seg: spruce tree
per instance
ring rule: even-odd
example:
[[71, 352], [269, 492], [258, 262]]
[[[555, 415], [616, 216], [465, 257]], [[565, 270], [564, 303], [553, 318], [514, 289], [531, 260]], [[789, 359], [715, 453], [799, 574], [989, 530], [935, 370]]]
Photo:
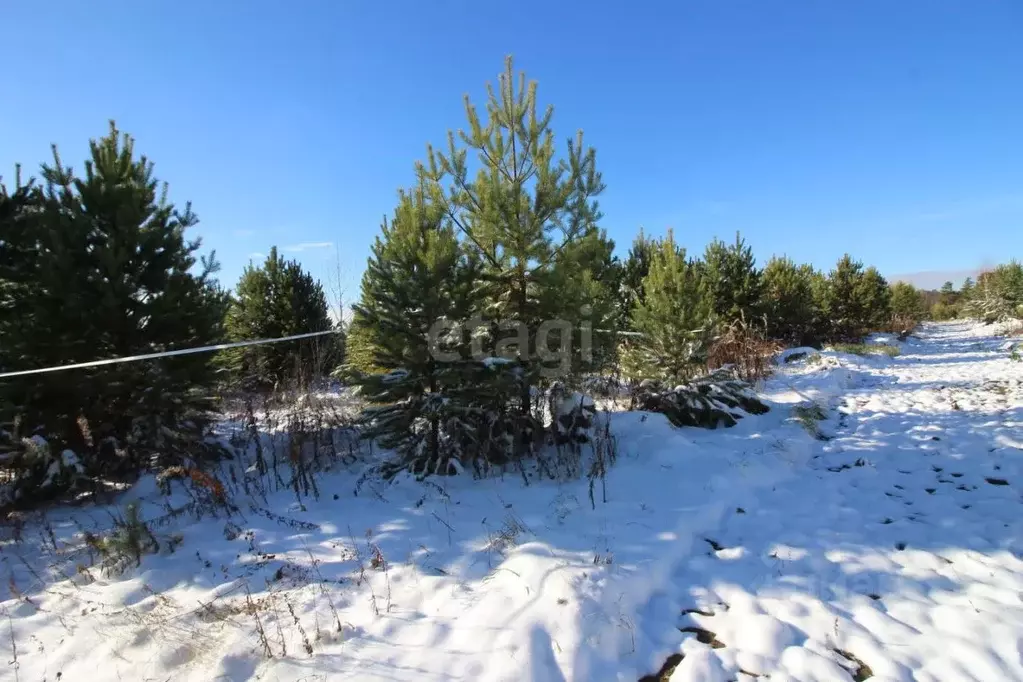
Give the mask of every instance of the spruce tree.
[[[135, 155], [133, 140], [111, 124], [108, 136], [90, 143], [91, 158], [84, 163], [84, 177], [64, 166], [54, 148], [54, 163], [41, 168], [45, 187], [24, 239], [35, 247], [33, 262], [22, 280], [25, 298], [20, 304], [33, 313], [4, 331], [4, 346], [15, 350], [5, 357], [6, 369], [20, 370], [208, 345], [222, 340], [226, 296], [213, 277], [218, 265], [212, 255], [198, 262], [199, 241], [186, 239], [185, 232], [199, 222], [188, 204], [182, 211], [167, 200], [167, 187], [156, 180], [150, 160]], [[17, 420], [21, 437], [36, 435], [48, 440], [51, 454], [69, 447], [91, 475], [131, 475], [153, 464], [189, 462], [217, 452], [203, 437], [213, 403], [209, 390], [214, 378], [212, 355], [202, 353], [17, 378], [0, 383], [6, 422]]]
[[[273, 247], [263, 264], [246, 267], [236, 287], [227, 318], [227, 331], [232, 341], [280, 337], [333, 330], [334, 326], [322, 286], [294, 260], [288, 261]], [[340, 340], [329, 335], [294, 341], [233, 349], [228, 352], [228, 362], [242, 380], [244, 386], [268, 388], [294, 382], [304, 385], [322, 374], [325, 367], [336, 365], [339, 360]]]
[[708, 291], [714, 302], [715, 313], [722, 323], [729, 324], [741, 320], [752, 322], [761, 315], [762, 275], [756, 266], [756, 261], [751, 250], [737, 231], [735, 242], [728, 245], [716, 238], [707, 247], [703, 260]]
[[397, 452], [400, 458], [390, 472], [406, 468], [420, 475], [454, 473], [453, 461], [462, 455], [464, 443], [457, 442], [471, 427], [452, 434], [448, 423], [466, 418], [467, 403], [458, 392], [466, 384], [466, 331], [458, 326], [470, 315], [474, 284], [478, 273], [459, 243], [444, 206], [431, 200], [422, 185], [409, 192], [401, 192], [393, 218], [383, 223], [381, 235], [376, 239], [362, 281], [360, 302], [352, 308], [361, 365], [379, 369], [358, 379], [364, 395], [373, 406], [362, 415], [366, 436]]
[[635, 378], [655, 378], [677, 383], [687, 379], [704, 367], [714, 328], [714, 303], [707, 289], [706, 280], [701, 276], [695, 263], [687, 259], [685, 251], [675, 243], [673, 234], [670, 230], [665, 238], [655, 243], [652, 253], [649, 271], [643, 282], [643, 298], [635, 304], [632, 316], [632, 327], [640, 336], [627, 354], [627, 372]]
[[811, 345], [820, 342], [817, 326], [819, 314], [814, 296], [814, 271], [810, 265], [798, 265], [787, 257], [774, 257], [766, 265], [763, 272], [763, 310], [766, 317], [768, 335], [772, 338], [800, 345]]
[[[523, 420], [521, 446], [534, 443], [541, 424], [533, 416], [533, 388], [539, 377], [536, 341], [540, 325], [549, 319], [578, 320], [582, 314], [577, 296], [564, 296], [560, 289], [567, 280], [562, 267], [575, 268], [576, 264], [565, 262], [569, 246], [595, 232], [600, 215], [595, 198], [605, 188], [595, 164], [595, 150], [584, 146], [581, 132], [569, 142], [564, 157], [557, 157], [551, 123], [553, 108], [537, 114], [537, 85], [520, 74], [517, 85], [510, 56], [496, 90], [488, 85], [485, 121], [467, 96], [465, 102], [469, 130], [449, 134], [447, 154], [428, 148], [427, 163], [418, 165], [419, 175], [431, 189], [431, 201], [442, 207], [482, 266], [478, 311], [487, 324], [512, 323], [525, 331], [522, 343], [513, 349], [523, 367], [518, 393], [518, 409]], [[579, 342], [575, 332], [558, 341], [563, 346]], [[478, 164], [476, 175], [470, 175], [470, 150]]]

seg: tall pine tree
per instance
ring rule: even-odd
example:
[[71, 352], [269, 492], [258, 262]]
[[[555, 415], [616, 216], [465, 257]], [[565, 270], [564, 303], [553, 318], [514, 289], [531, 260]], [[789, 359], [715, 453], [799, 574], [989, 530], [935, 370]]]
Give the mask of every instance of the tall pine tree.
[[[538, 115], [536, 83], [520, 74], [517, 84], [510, 56], [496, 90], [488, 85], [485, 121], [467, 96], [465, 104], [469, 130], [449, 134], [447, 153], [428, 148], [427, 162], [418, 166], [420, 176], [431, 188], [431, 200], [442, 207], [482, 266], [479, 311], [488, 323], [512, 323], [525, 332], [515, 350], [524, 370], [518, 390], [518, 409], [525, 422], [533, 421], [533, 428], [523, 424], [523, 445], [535, 442], [539, 425], [533, 415], [533, 388], [539, 377], [537, 334], [543, 322], [557, 318], [573, 322], [586, 314], [577, 296], [564, 296], [561, 287], [578, 264], [568, 253], [571, 245], [595, 232], [600, 215], [595, 198], [605, 188], [595, 164], [595, 150], [584, 146], [581, 132], [569, 142], [564, 157], [557, 157], [551, 125], [552, 107]], [[574, 332], [556, 342], [562, 346], [579, 342]], [[475, 175], [470, 174], [470, 150], [477, 169]]]
[[452, 461], [463, 455], [465, 445], [460, 438], [468, 428], [453, 434], [448, 422], [466, 419], [465, 406], [458, 393], [465, 383], [467, 337], [460, 325], [469, 317], [477, 268], [458, 242], [444, 206], [431, 200], [422, 185], [410, 192], [402, 192], [392, 220], [384, 222], [381, 235], [376, 239], [362, 281], [360, 302], [354, 306], [353, 326], [357, 331], [362, 363], [380, 371], [361, 375], [360, 381], [364, 395], [374, 407], [364, 412], [365, 435], [398, 452], [399, 459], [392, 471], [406, 468], [419, 475], [454, 473]]
[[[198, 262], [199, 241], [186, 239], [185, 232], [199, 222], [188, 204], [181, 210], [167, 200], [167, 188], [153, 176], [153, 165], [145, 156], [135, 156], [134, 141], [111, 124], [108, 136], [92, 141], [82, 177], [63, 165], [54, 148], [54, 164], [43, 167], [44, 190], [23, 238], [35, 248], [32, 264], [22, 274], [25, 299], [20, 304], [31, 312], [4, 333], [6, 370], [28, 369], [206, 345], [222, 340], [226, 296], [213, 277], [217, 266], [213, 256]], [[153, 464], [190, 462], [214, 452], [203, 437], [213, 399], [208, 391], [214, 376], [210, 354], [189, 355], [32, 376], [1, 383], [6, 422], [17, 420], [21, 437], [37, 435], [50, 442], [49, 453], [72, 449], [90, 475], [133, 474]], [[41, 463], [25, 462], [27, 468], [39, 473]]]

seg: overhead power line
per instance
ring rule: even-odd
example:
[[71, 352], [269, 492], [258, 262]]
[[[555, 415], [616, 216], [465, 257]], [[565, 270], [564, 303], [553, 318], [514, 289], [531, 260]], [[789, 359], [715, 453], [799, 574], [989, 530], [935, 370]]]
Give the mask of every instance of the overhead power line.
[[0, 373], [0, 379], [77, 369], [131, 362], [160, 358], [223, 350], [227, 349], [289, 341], [326, 335], [340, 333], [340, 329], [300, 334], [277, 338], [252, 340], [206, 346], [130, 356], [41, 368]]

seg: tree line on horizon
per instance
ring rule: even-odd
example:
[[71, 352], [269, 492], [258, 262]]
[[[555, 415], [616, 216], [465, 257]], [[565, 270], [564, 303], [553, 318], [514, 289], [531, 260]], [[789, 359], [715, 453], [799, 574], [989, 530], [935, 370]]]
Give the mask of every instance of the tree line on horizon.
[[[551, 125], [553, 108], [539, 109], [536, 82], [515, 74], [510, 58], [481, 111], [466, 97], [466, 129], [448, 133], [445, 148], [429, 147], [372, 246], [350, 325], [340, 331], [331, 320], [322, 284], [274, 249], [263, 263], [248, 266], [231, 293], [218, 282], [216, 255], [200, 256], [201, 241], [185, 237], [198, 221], [189, 204], [174, 205], [151, 164], [112, 123], [108, 136], [92, 141], [83, 174], [64, 166], [56, 150], [35, 181], [20, 178], [0, 190], [0, 372], [29, 369], [255, 338], [337, 330], [314, 343], [256, 347], [0, 380], [0, 466], [15, 472], [32, 496], [61, 493], [81, 477], [130, 478], [153, 468], [200, 464], [223, 455], [209, 435], [220, 395], [306, 386], [330, 373], [359, 387], [368, 404], [358, 423], [365, 434], [396, 453], [390, 473], [447, 474], [469, 468], [478, 473], [527, 460], [566, 435], [558, 428], [556, 400], [604, 375], [626, 383], [680, 384], [722, 363], [721, 339], [738, 334], [762, 344], [814, 345], [858, 340], [871, 331], [908, 331], [921, 319], [972, 316], [990, 319], [1018, 315], [1023, 301], [1023, 272], [1016, 262], [995, 269], [956, 291], [942, 289], [937, 300], [901, 281], [890, 285], [878, 271], [845, 254], [828, 273], [777, 255], [760, 267], [741, 235], [729, 242], [714, 239], [701, 254], [689, 253], [672, 232], [654, 239], [640, 231], [623, 258], [600, 225], [599, 196], [605, 188], [594, 151], [579, 132], [559, 151]], [[447, 334], [435, 334], [438, 321], [447, 322]], [[564, 322], [551, 334], [550, 320]]]

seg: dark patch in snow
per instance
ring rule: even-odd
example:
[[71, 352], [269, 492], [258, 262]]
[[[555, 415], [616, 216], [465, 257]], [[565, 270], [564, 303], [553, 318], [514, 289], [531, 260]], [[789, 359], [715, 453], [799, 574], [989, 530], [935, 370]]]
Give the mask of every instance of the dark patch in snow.
[[714, 551], [720, 551], [726, 549], [716, 541], [710, 538], [704, 538], [704, 541], [708, 543], [712, 547]]
[[689, 608], [682, 611], [682, 615], [685, 616], [692, 614], [700, 615], [706, 617], [712, 617], [715, 615], [713, 612], [704, 610], [697, 608]]
[[873, 676], [873, 670], [861, 660], [850, 652], [835, 648], [834, 651], [856, 667], [853, 673], [853, 678], [854, 682], [863, 682]]
[[682, 661], [684, 657], [682, 653], [672, 653], [666, 660], [659, 670], [655, 673], [651, 675], [645, 675], [639, 679], [639, 682], [667, 682], [674, 671]]

